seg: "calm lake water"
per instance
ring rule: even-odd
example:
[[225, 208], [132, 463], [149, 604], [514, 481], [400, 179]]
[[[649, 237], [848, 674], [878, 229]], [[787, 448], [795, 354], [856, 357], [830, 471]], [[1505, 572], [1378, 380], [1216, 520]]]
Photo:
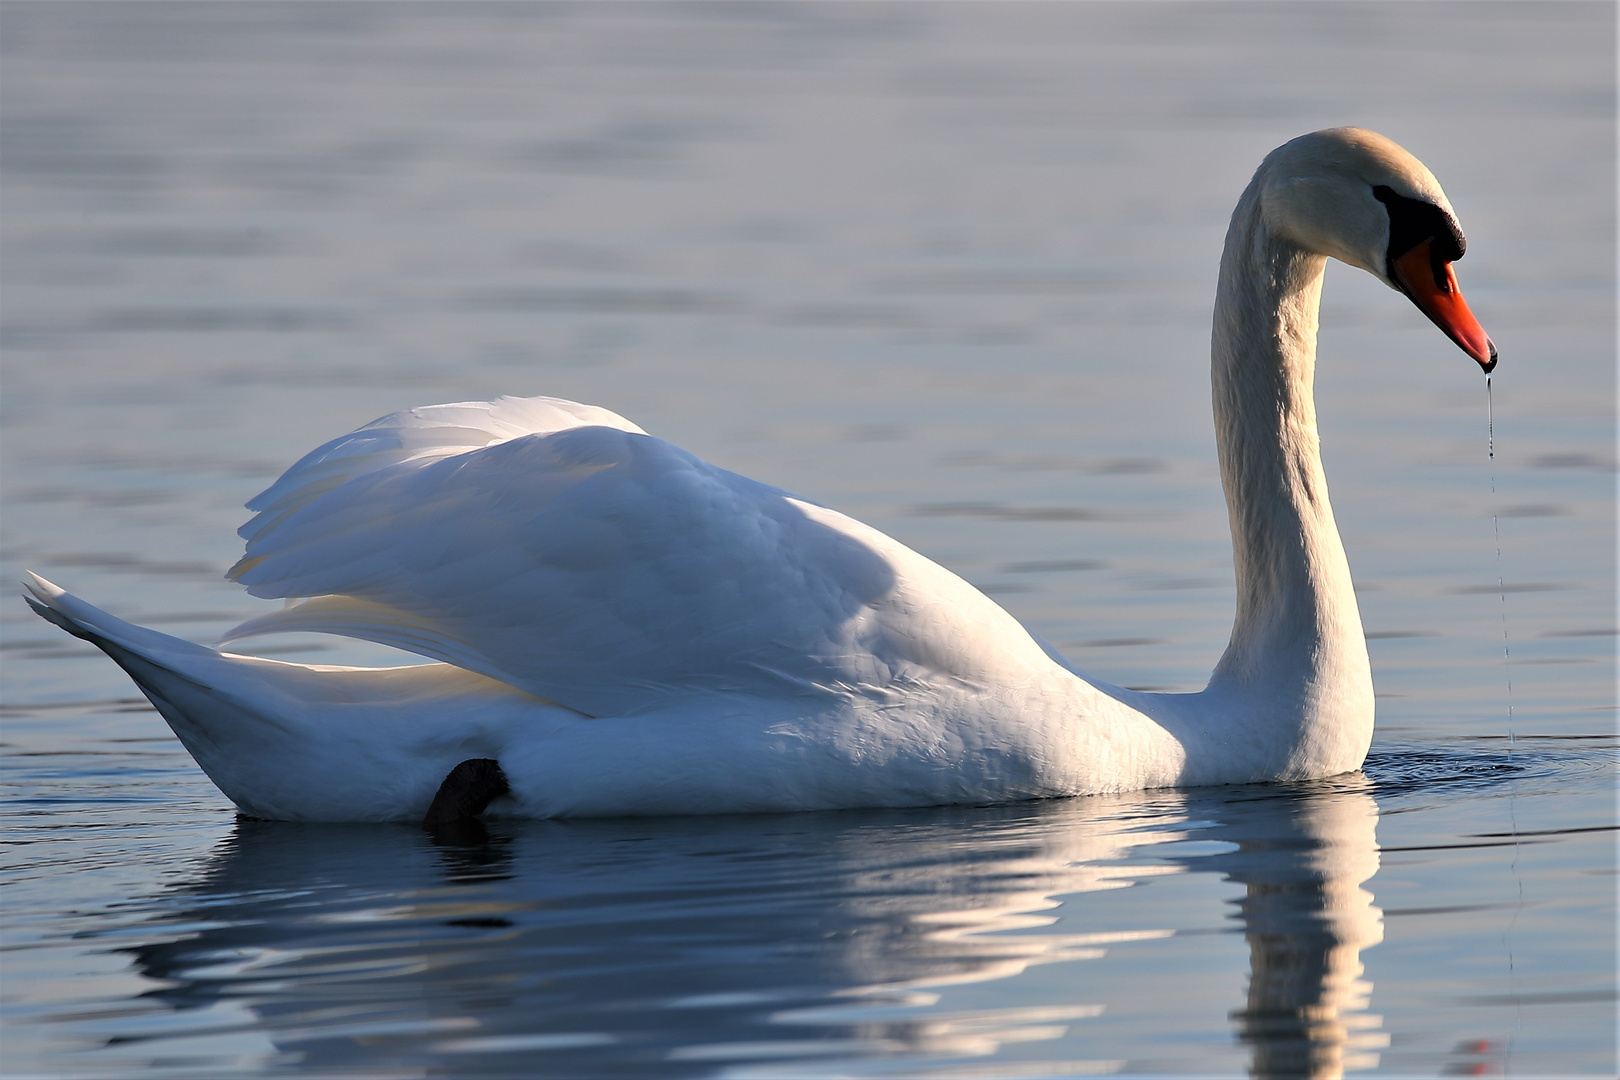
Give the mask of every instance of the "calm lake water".
[[[1613, 1075], [1615, 1068], [1615, 102], [1613, 4], [194, 5], [6, 3], [3, 8], [4, 580], [31, 568], [120, 615], [201, 642], [264, 608], [220, 576], [240, 553], [241, 504], [312, 446], [399, 407], [515, 393], [605, 405], [707, 458], [855, 514], [959, 571], [1101, 678], [1136, 687], [1198, 689], [1224, 644], [1233, 605], [1230, 559], [1207, 404], [1208, 320], [1226, 215], [1264, 152], [1305, 130], [1351, 122], [1383, 130], [1425, 160], [1445, 184], [1472, 242], [1459, 277], [1504, 357], [1494, 385], [1495, 461], [1486, 458], [1486, 389], [1474, 365], [1395, 294], [1343, 266], [1329, 270], [1318, 387], [1328, 470], [1366, 621], [1379, 693], [1379, 732], [1365, 773], [1304, 786], [1156, 792], [1013, 806], [653, 821], [495, 822], [453, 844], [402, 826], [323, 827], [240, 821], [118, 669], [10, 601], [4, 603], [4, 1071], [7, 1076], [412, 1076], [1053, 1077], [1115, 1072], [1241, 1075]], [[317, 662], [388, 662], [387, 651], [320, 637], [258, 639], [263, 654]]]

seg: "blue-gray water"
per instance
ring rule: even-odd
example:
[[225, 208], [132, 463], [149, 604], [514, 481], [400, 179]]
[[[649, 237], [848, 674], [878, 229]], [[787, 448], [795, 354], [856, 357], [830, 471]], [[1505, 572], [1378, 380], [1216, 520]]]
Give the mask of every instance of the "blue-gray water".
[[[1262, 154], [1301, 131], [1351, 122], [1383, 130], [1426, 161], [1445, 185], [1471, 240], [1458, 277], [1504, 357], [1495, 381], [1496, 461], [1485, 459], [1485, 390], [1473, 365], [1398, 296], [1356, 271], [1329, 270], [1318, 391], [1329, 477], [1359, 590], [1379, 691], [1379, 733], [1365, 774], [1301, 787], [1162, 792], [1006, 807], [591, 823], [496, 822], [453, 843], [410, 828], [241, 823], [113, 664], [7, 601], [4, 607], [4, 1073], [9, 1076], [465, 1075], [1046, 1077], [1097, 1073], [1491, 1075], [1614, 1073], [1614, 650], [1615, 16], [1612, 4], [197, 5], [8, 3], [0, 9], [5, 458], [4, 581], [31, 567], [119, 615], [203, 642], [261, 607], [220, 576], [239, 553], [240, 504], [313, 445], [408, 404], [542, 393], [602, 404], [708, 458], [860, 516], [965, 575], [1097, 675], [1135, 687], [1197, 688], [1225, 643], [1233, 586], [1208, 413], [1207, 324], [1225, 216]], [[264, 654], [318, 662], [383, 661], [384, 651], [308, 636], [265, 640]]]

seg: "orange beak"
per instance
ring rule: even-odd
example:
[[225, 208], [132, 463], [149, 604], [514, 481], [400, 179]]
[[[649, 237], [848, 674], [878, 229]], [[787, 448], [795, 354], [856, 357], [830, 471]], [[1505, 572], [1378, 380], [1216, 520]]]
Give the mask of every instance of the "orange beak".
[[1462, 295], [1450, 263], [1433, 259], [1432, 240], [1426, 240], [1393, 262], [1393, 276], [1396, 283], [1425, 315], [1438, 326], [1489, 374], [1497, 364], [1497, 350], [1469, 308]]

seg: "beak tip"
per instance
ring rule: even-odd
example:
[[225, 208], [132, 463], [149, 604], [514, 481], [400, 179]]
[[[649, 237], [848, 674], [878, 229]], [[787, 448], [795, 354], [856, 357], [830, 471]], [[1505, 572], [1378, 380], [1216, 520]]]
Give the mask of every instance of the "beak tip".
[[1487, 337], [1486, 342], [1488, 353], [1488, 359], [1479, 361], [1481, 363], [1484, 373], [1489, 374], [1493, 372], [1498, 362], [1498, 350], [1491, 340]]

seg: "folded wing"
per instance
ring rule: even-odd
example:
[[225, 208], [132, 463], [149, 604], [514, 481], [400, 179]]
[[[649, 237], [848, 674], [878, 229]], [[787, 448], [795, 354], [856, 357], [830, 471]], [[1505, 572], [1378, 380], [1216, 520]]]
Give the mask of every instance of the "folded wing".
[[[548, 399], [503, 399], [497, 403], [438, 406], [386, 418], [314, 451], [249, 506], [259, 512], [243, 529], [248, 552], [230, 573], [258, 597], [304, 599], [232, 630], [225, 641], [271, 631], [317, 630], [377, 641], [465, 667], [592, 715], [625, 715], [695, 690], [768, 696], [833, 694], [857, 686], [881, 686], [917, 667], [951, 669], [973, 645], [975, 615], [1018, 625], [964, 582], [874, 530], [773, 488], [717, 468], [604, 411]], [[940, 603], [953, 612], [942, 626], [931, 613]]]

